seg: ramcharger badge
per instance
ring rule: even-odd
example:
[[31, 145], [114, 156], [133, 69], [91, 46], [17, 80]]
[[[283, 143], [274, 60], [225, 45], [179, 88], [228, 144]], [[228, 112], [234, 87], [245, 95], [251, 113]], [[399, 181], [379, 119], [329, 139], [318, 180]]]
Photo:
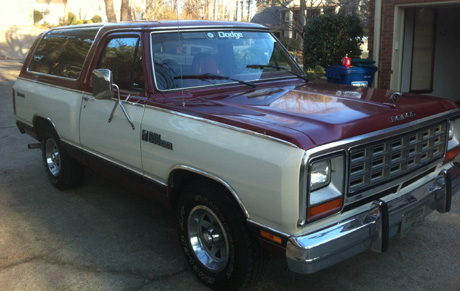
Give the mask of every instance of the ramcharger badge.
[[417, 115], [413, 112], [406, 112], [406, 113], [394, 116], [390, 116], [389, 118], [390, 122], [400, 121], [404, 120], [408, 118], [414, 117]]

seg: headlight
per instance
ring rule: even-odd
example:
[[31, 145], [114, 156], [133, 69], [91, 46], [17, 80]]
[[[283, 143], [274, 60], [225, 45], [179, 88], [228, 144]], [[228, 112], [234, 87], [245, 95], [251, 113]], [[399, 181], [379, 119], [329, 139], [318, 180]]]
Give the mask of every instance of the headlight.
[[307, 221], [312, 221], [340, 211], [343, 205], [344, 182], [345, 172], [344, 168], [345, 166], [345, 159], [343, 153], [325, 158], [315, 159], [311, 161], [308, 167], [308, 176], [309, 186], [307, 192]]
[[454, 119], [450, 120], [449, 124], [448, 141], [448, 145], [444, 161], [445, 163], [449, 162], [453, 160], [459, 155], [460, 151], [460, 118], [456, 118], [458, 119]]
[[326, 161], [322, 161], [311, 164], [310, 169], [310, 191], [313, 191], [328, 185], [330, 182], [331, 169], [330, 168], [330, 160], [324, 160]]

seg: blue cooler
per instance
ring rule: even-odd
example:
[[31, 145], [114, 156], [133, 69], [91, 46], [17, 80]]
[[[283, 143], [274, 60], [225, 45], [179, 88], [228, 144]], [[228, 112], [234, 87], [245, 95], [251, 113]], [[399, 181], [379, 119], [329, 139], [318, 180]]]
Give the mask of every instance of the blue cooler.
[[356, 66], [348, 66], [336, 65], [334, 66], [330, 66], [326, 68], [326, 76], [329, 83], [343, 84], [361, 87], [369, 87], [373, 83], [374, 75], [377, 69], [373, 68], [360, 67]]

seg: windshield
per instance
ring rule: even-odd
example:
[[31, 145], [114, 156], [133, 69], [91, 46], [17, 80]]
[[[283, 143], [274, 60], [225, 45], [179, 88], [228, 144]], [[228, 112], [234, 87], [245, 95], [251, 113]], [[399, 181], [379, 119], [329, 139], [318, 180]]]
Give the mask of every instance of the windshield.
[[197, 87], [228, 83], [245, 82], [250, 85], [256, 81], [290, 77], [303, 73], [284, 48], [270, 34], [266, 32], [227, 30], [211, 30], [207, 31], [174, 32], [162, 33], [152, 33], [152, 53], [154, 65], [154, 74], [156, 85], [159, 90], [173, 90], [185, 88]]

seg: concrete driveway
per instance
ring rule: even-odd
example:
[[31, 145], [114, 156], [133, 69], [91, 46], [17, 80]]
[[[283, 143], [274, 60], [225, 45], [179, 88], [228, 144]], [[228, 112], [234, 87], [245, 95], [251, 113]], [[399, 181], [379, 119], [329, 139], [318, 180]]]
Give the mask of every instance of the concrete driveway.
[[[11, 87], [20, 67], [19, 61], [3, 60], [0, 64], [0, 290], [205, 290], [186, 264], [179, 245], [173, 213], [157, 206], [149, 200], [125, 188], [118, 186], [95, 172], [87, 171], [84, 184], [75, 190], [59, 191], [49, 184], [42, 166], [40, 150], [27, 150], [27, 144], [35, 142], [32, 138], [20, 134], [16, 128], [11, 101]], [[388, 253], [380, 254], [367, 252], [313, 275], [301, 275], [290, 272], [283, 260], [272, 258], [260, 283], [252, 290], [460, 290], [460, 195], [454, 197], [452, 212], [443, 215], [434, 213], [418, 228], [406, 237], [392, 239]]]

